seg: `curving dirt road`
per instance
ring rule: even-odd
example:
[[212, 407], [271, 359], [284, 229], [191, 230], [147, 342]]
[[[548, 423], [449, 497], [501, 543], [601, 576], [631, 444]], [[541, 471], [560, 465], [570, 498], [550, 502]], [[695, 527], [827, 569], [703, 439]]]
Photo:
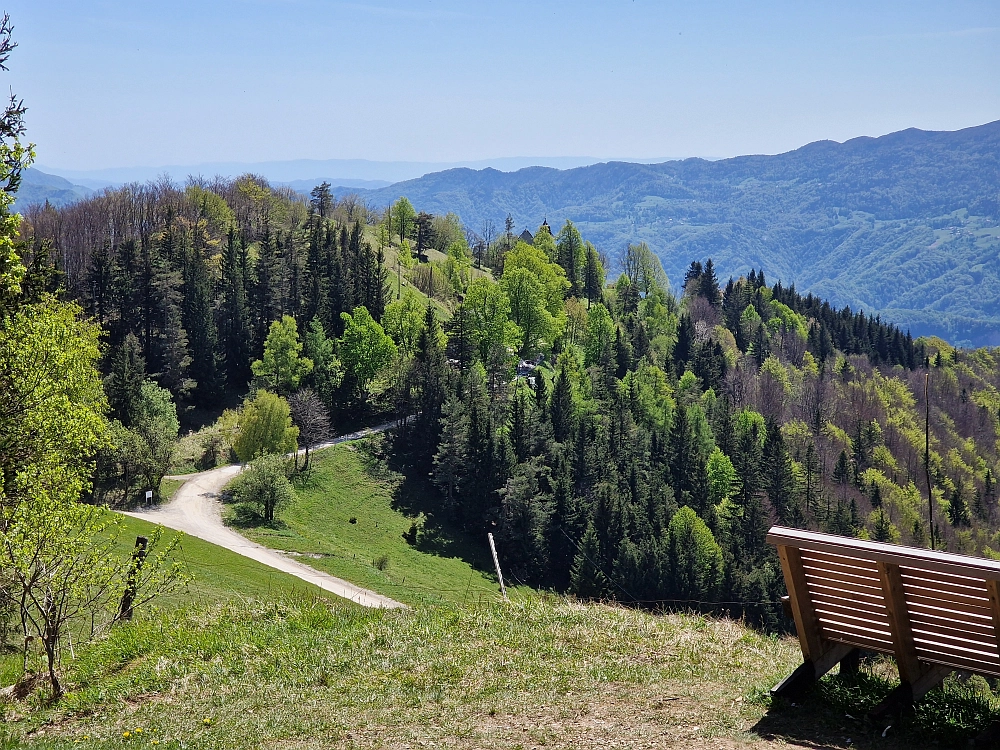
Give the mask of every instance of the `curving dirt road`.
[[[172, 500], [162, 505], [125, 513], [131, 516], [177, 530], [225, 548], [280, 571], [293, 575], [326, 591], [366, 607], [383, 608], [406, 607], [402, 603], [317, 570], [291, 559], [287, 556], [251, 541], [224, 525], [221, 515], [221, 504], [217, 498], [222, 488], [243, 468], [238, 465], [230, 465], [198, 473], [170, 478], [187, 480], [177, 492]], [[315, 450], [390, 429], [397, 423], [392, 422], [340, 437], [311, 449]]]

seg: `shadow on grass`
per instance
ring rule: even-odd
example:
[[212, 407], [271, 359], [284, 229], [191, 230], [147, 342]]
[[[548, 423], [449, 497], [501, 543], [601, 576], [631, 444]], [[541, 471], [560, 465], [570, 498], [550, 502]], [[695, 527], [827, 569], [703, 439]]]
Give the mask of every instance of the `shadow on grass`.
[[446, 506], [443, 497], [430, 481], [430, 472], [433, 467], [410, 462], [407, 450], [393, 445], [395, 438], [381, 434], [359, 444], [359, 454], [366, 472], [371, 478], [388, 486], [391, 492], [393, 509], [414, 520], [416, 535], [407, 537], [407, 542], [419, 551], [437, 556], [460, 559], [487, 575], [494, 575], [485, 533], [479, 545], [472, 534], [462, 529]]
[[253, 505], [244, 503], [233, 504], [231, 513], [227, 515], [226, 525], [236, 529], [267, 529], [277, 531], [287, 529], [287, 525], [279, 519], [269, 522], [264, 519]]
[[971, 740], [1000, 719], [1000, 705], [986, 680], [980, 677], [961, 680], [953, 676], [942, 686], [931, 691], [916, 703], [912, 711], [898, 719], [888, 718], [876, 721], [867, 718], [868, 712], [877, 706], [899, 682], [881, 675], [869, 663], [853, 677], [826, 676], [796, 704], [778, 700], [771, 702], [768, 711], [751, 730], [764, 738], [814, 747], [886, 748], [968, 747]]

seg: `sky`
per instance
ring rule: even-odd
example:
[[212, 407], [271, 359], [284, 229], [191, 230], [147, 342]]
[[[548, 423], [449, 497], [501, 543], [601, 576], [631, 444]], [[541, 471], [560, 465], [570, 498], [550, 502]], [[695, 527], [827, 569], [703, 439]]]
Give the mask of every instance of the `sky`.
[[70, 170], [230, 161], [253, 162], [299, 159], [455, 161], [517, 156], [590, 156], [602, 158], [715, 157], [787, 151], [813, 141], [879, 135], [910, 127], [948, 131], [1000, 119], [1000, 4], [997, 0], [782, 2], [628, 0], [398, 1], [249, 0], [6, 0], [19, 46], [1, 78], [28, 105], [28, 137], [37, 144], [38, 162]]

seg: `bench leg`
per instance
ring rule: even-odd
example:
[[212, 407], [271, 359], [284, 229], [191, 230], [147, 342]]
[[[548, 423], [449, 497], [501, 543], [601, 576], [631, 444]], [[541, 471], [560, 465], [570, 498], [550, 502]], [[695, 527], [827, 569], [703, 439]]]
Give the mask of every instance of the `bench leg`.
[[844, 644], [832, 644], [823, 654], [820, 658], [814, 661], [808, 659], [789, 675], [772, 688], [770, 692], [772, 697], [793, 700], [799, 697], [814, 683], [833, 668], [838, 663], [850, 658], [852, 653], [857, 653], [857, 648]]
[[840, 660], [840, 676], [843, 678], [855, 678], [859, 672], [861, 651], [855, 647]]
[[898, 717], [912, 708], [913, 703], [942, 682], [953, 670], [948, 667], [934, 665], [926, 668], [922, 675], [912, 683], [902, 682], [877, 706], [869, 712], [868, 717], [877, 720], [891, 716]]

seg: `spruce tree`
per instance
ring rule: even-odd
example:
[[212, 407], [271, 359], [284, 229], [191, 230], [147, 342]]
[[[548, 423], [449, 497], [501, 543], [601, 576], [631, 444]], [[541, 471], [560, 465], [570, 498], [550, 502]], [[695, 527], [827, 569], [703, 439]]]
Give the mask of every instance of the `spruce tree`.
[[242, 264], [235, 229], [230, 229], [227, 235], [227, 241], [221, 257], [220, 280], [221, 299], [218, 311], [218, 338], [227, 383], [231, 389], [238, 390], [245, 386], [250, 378], [251, 353], [249, 343], [250, 329]]
[[189, 374], [195, 382], [194, 401], [201, 406], [209, 406], [219, 397], [222, 386], [218, 350], [218, 337], [213, 311], [213, 290], [207, 264], [201, 250], [193, 247], [187, 249], [187, 257], [184, 267], [184, 297], [182, 322], [188, 333], [188, 343], [191, 359]]
[[718, 308], [722, 307], [722, 296], [719, 285], [718, 279], [715, 273], [714, 264], [710, 257], [704, 266], [704, 270], [699, 280], [698, 285], [699, 295], [705, 298], [713, 307]]
[[416, 439], [424, 454], [428, 455], [432, 454], [437, 444], [443, 405], [448, 393], [449, 370], [444, 349], [441, 330], [433, 306], [428, 304], [424, 314], [423, 326], [418, 337], [414, 356], [413, 371], [417, 396], [417, 414], [414, 421]]
[[272, 322], [280, 318], [282, 311], [281, 299], [282, 289], [281, 266], [275, 239], [271, 233], [269, 224], [265, 222], [263, 234], [258, 244], [258, 254], [254, 269], [254, 281], [251, 308], [253, 315], [253, 345], [250, 354], [258, 356], [263, 353], [264, 343]]
[[740, 523], [735, 531], [735, 544], [737, 557], [749, 565], [760, 559], [765, 551], [766, 517], [761, 500], [761, 494], [763, 479], [762, 453], [759, 438], [759, 428], [756, 422], [752, 422], [749, 428], [740, 432], [737, 443], [737, 449], [733, 461], [739, 484], [734, 500], [741, 511]]
[[691, 357], [695, 341], [695, 332], [693, 323], [688, 313], [681, 314], [677, 335], [677, 340], [674, 346], [673, 353], [673, 360], [675, 367], [676, 373], [683, 373]]
[[763, 452], [765, 479], [765, 489], [780, 524], [789, 525], [793, 515], [795, 479], [790, 458], [788, 454], [780, 427], [772, 418], [767, 421], [767, 432]]
[[971, 518], [968, 504], [965, 498], [961, 481], [956, 483], [954, 490], [952, 490], [948, 512], [949, 520], [954, 527], [967, 527], [971, 525]]
[[549, 413], [553, 428], [554, 437], [557, 442], [565, 442], [573, 434], [574, 422], [573, 387], [564, 363], [556, 377], [549, 406]]
[[601, 301], [605, 282], [604, 271], [597, 249], [592, 244], [586, 243], [585, 262], [583, 274], [583, 289], [588, 301], [588, 309], [593, 301]]
[[583, 599], [601, 599], [610, 595], [611, 586], [599, 563], [602, 557], [601, 545], [593, 521], [590, 521], [587, 526], [570, 571], [569, 592]]
[[583, 240], [579, 232], [572, 222], [568, 219], [556, 238], [557, 262], [564, 270], [571, 287], [566, 295], [580, 297], [583, 293], [583, 280], [582, 276], [585, 250]]
[[142, 399], [142, 386], [146, 378], [145, 363], [138, 338], [130, 332], [121, 344], [112, 351], [109, 359], [108, 374], [104, 380], [104, 388], [110, 409], [110, 416], [119, 421], [126, 427], [132, 427], [138, 414]]

